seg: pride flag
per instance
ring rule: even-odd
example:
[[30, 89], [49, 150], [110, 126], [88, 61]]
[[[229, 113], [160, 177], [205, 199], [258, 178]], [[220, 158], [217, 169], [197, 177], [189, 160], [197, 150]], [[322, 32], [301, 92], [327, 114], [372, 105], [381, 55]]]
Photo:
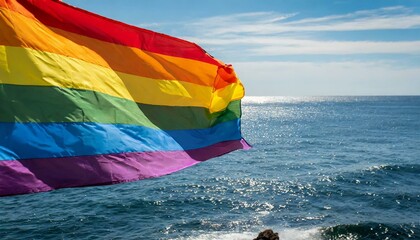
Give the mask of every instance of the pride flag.
[[194, 43], [122, 23], [53, 0], [0, 0], [0, 196], [47, 191], [58, 188], [109, 184], [132, 181], [165, 175], [217, 156], [239, 149], [250, 148], [240, 133], [240, 100], [244, 95], [244, 88], [231, 66], [215, 59]]

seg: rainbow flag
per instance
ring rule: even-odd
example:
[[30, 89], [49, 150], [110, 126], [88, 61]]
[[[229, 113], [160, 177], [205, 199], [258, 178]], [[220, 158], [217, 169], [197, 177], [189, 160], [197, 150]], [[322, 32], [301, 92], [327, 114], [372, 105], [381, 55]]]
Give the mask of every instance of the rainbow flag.
[[165, 175], [235, 150], [250, 148], [240, 133], [240, 100], [244, 95], [244, 88], [231, 66], [215, 59], [194, 43], [122, 23], [53, 0], [0, 0], [0, 196], [48, 191], [59, 188], [120, 183]]

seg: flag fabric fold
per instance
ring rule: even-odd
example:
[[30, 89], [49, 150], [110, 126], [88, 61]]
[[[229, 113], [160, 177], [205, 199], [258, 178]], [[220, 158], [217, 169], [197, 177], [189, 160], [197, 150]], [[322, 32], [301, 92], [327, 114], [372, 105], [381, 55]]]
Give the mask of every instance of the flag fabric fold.
[[233, 68], [212, 57], [196, 44], [166, 35], [128, 25], [53, 0], [0, 0], [0, 196], [48, 191], [59, 188], [111, 184], [162, 176], [238, 149], [246, 149], [250, 147], [240, 135], [241, 99], [244, 95], [244, 89]]

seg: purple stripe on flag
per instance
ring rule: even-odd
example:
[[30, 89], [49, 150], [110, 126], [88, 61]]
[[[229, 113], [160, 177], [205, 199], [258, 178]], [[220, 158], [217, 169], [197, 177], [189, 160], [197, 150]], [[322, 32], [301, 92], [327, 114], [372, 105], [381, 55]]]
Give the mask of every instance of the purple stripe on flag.
[[249, 149], [250, 147], [244, 139], [231, 141], [222, 142], [203, 148], [186, 151], [144, 152], [125, 153], [101, 155], [58, 158], [0, 161], [0, 196], [30, 193], [48, 191], [60, 188], [82, 186], [112, 184], [162, 176], [196, 164], [202, 161], [225, 154], [238, 149]]

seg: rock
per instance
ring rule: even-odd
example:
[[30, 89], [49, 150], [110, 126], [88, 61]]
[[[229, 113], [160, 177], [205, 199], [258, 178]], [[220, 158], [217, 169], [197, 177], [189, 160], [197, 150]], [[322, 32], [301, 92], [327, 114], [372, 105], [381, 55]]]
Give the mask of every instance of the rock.
[[259, 235], [253, 240], [280, 240], [278, 233], [274, 233], [272, 229], [267, 229], [259, 233]]

